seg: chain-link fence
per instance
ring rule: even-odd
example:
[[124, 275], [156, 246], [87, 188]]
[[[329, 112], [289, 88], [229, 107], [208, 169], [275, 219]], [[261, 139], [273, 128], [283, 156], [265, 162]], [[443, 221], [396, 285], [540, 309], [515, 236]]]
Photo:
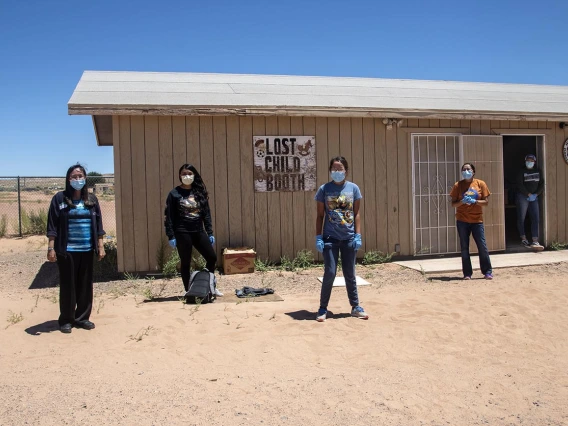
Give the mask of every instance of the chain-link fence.
[[[20, 177], [0, 177], [0, 237], [10, 237], [28, 235], [46, 235], [47, 214], [52, 197], [57, 192], [65, 189], [65, 177]], [[103, 226], [108, 235], [116, 235], [116, 229], [114, 183], [114, 176], [87, 176], [87, 185], [90, 192], [94, 193], [99, 201], [103, 218]]]

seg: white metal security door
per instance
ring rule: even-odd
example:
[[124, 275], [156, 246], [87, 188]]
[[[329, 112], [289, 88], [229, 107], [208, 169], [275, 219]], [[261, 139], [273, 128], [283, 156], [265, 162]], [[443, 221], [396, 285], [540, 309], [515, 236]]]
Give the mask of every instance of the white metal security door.
[[449, 194], [454, 183], [459, 179], [458, 175], [460, 166], [460, 135], [455, 134], [445, 135], [428, 135], [414, 134], [412, 146], [413, 166], [413, 184], [414, 210], [413, 214], [415, 255], [455, 253], [460, 251], [455, 221], [455, 212], [451, 205]]

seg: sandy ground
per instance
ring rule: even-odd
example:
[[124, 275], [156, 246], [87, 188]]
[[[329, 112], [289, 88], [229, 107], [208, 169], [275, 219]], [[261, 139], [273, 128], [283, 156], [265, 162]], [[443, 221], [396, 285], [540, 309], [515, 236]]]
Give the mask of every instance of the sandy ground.
[[324, 324], [313, 321], [318, 304], [320, 267], [305, 271], [226, 276], [219, 278], [220, 290], [230, 293], [244, 285], [273, 287], [285, 301], [277, 302], [219, 300], [199, 308], [179, 302], [181, 280], [131, 280], [97, 283], [92, 319], [98, 327], [91, 331], [76, 329], [68, 336], [57, 331], [58, 292], [38, 240], [0, 240], [0, 393], [0, 424], [78, 425], [299, 425], [568, 425], [568, 264], [498, 270], [494, 280], [461, 281], [458, 274], [430, 277], [390, 264], [358, 269], [358, 274], [374, 285], [360, 288], [361, 303], [372, 317], [367, 321], [351, 318], [344, 288], [334, 288], [330, 308], [333, 314]]

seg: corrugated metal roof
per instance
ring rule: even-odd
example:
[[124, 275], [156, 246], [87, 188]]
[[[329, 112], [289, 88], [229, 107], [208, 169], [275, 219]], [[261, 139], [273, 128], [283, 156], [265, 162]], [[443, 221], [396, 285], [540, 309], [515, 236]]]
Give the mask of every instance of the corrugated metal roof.
[[109, 115], [118, 114], [259, 114], [381, 116], [399, 117], [515, 119], [568, 121], [568, 86], [556, 86], [534, 85], [360, 78], [186, 73], [116, 72], [85, 71], [68, 103], [69, 114]]

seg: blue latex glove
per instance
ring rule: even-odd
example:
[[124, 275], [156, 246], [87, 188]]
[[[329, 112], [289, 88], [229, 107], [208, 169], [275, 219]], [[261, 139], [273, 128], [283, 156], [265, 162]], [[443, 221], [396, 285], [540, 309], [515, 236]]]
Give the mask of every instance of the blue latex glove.
[[169, 239], [169, 244], [171, 248], [176, 248], [176, 239], [174, 238], [170, 240]]
[[215, 244], [215, 238], [212, 234], [210, 237], [209, 235], [209, 240], [212, 246], [213, 245]]
[[316, 238], [316, 248], [318, 252], [323, 253], [324, 247], [323, 235], [317, 235]]
[[362, 243], [361, 234], [357, 234], [359, 233], [355, 234], [353, 241], [353, 247], [356, 251], [357, 250], [361, 247]]
[[529, 202], [536, 201], [538, 196], [535, 194], [531, 194], [527, 199]]
[[462, 199], [462, 203], [469, 205], [474, 204], [476, 203], [476, 199], [470, 196], [466, 196]]

